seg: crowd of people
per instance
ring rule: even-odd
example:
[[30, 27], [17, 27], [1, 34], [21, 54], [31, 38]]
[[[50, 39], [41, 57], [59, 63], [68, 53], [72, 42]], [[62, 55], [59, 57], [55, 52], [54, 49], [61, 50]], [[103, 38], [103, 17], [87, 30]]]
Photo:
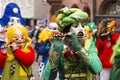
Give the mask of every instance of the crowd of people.
[[[119, 58], [120, 54], [120, 40], [119, 35], [116, 31], [117, 26], [117, 22], [116, 20], [111, 18], [108, 18], [101, 20], [98, 25], [94, 22], [89, 21], [89, 17], [87, 13], [77, 8], [71, 8], [65, 7], [59, 10], [58, 9], [58, 13], [54, 22], [50, 22], [45, 25], [40, 26], [36, 26], [31, 32], [28, 32], [27, 28], [25, 26], [25, 22], [24, 18], [22, 18], [19, 7], [16, 3], [11, 3], [6, 6], [4, 15], [3, 16], [0, 20], [0, 73], [1, 77], [0, 80], [34, 80], [33, 74], [33, 70], [32, 65], [34, 61], [38, 61], [39, 56], [43, 57], [42, 58], [42, 59], [38, 64], [39, 67], [38, 72], [39, 77], [43, 79], [44, 80], [55, 80], [59, 72], [59, 80], [98, 80], [97, 77], [100, 80], [119, 80], [120, 69], [120, 62]], [[35, 47], [31, 46], [31, 44], [35, 44]]]

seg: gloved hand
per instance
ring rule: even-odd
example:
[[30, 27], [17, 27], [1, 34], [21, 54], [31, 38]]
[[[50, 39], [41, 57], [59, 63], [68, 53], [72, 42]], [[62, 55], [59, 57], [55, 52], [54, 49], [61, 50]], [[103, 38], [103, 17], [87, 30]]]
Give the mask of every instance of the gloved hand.
[[119, 68], [120, 66], [120, 55], [116, 56], [115, 57], [115, 63]]
[[63, 46], [64, 44], [62, 39], [54, 39], [53, 42], [53, 47], [56, 52], [61, 54], [63, 51]]
[[79, 44], [77, 36], [75, 33], [72, 33], [71, 36], [71, 46], [72, 48], [75, 52], [78, 51], [81, 47]]

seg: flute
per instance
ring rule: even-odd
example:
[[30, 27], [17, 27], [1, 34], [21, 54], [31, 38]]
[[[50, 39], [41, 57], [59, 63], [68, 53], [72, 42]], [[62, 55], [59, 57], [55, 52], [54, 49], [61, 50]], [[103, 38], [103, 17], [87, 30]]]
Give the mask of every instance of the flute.
[[[58, 34], [60, 35], [55, 35], [54, 34], [53, 39], [62, 39], [63, 37], [68, 38], [72, 37], [70, 36], [72, 35], [64, 34]], [[82, 38], [84, 35], [84, 33], [82, 32], [78, 32], [77, 36], [78, 38]]]
[[[12, 48], [13, 47], [12, 43], [8, 44], [6, 43], [2, 45], [1, 48], [2, 49]], [[23, 43], [21, 44], [16, 44], [18, 48], [19, 47], [25, 45]]]

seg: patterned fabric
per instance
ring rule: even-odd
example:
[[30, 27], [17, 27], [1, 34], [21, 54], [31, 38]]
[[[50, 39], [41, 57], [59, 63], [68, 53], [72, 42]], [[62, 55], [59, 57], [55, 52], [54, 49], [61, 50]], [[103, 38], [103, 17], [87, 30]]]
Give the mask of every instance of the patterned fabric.
[[13, 75], [15, 71], [16, 65], [17, 64], [13, 63], [10, 68], [10, 74]]
[[38, 69], [38, 73], [39, 77], [42, 77], [43, 70], [45, 66], [46, 65], [42, 62], [40, 62], [38, 66], [39, 68]]
[[[57, 52], [60, 52], [55, 50], [57, 49], [54, 49], [54, 46], [51, 46], [49, 59], [45, 68], [43, 72], [43, 76], [42, 74], [43, 80], [55, 80], [57, 73], [58, 72], [59, 72], [59, 76], [60, 78], [58, 79], [63, 80], [66, 78], [72, 80], [76, 79], [77, 78], [81, 79], [82, 80], [92, 80], [92, 76], [91, 73], [95, 73], [95, 74], [100, 72], [102, 70], [102, 66], [98, 57], [96, 53], [96, 48], [94, 43], [91, 39], [90, 41], [90, 44], [89, 49], [85, 50], [84, 48], [78, 49], [80, 50], [76, 52], [76, 53], [71, 50], [67, 51], [60, 51], [65, 53], [61, 54]], [[61, 47], [60, 45], [59, 47]]]

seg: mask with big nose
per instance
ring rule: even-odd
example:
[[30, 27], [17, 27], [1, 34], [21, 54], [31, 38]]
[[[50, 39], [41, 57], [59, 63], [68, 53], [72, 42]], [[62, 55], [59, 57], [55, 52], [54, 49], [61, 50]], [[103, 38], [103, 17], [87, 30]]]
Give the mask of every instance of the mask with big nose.
[[18, 29], [17, 28], [14, 36], [13, 41], [14, 42], [19, 46], [22, 46], [22, 43], [26, 42], [25, 41], [25, 37], [22, 33], [21, 30]]

